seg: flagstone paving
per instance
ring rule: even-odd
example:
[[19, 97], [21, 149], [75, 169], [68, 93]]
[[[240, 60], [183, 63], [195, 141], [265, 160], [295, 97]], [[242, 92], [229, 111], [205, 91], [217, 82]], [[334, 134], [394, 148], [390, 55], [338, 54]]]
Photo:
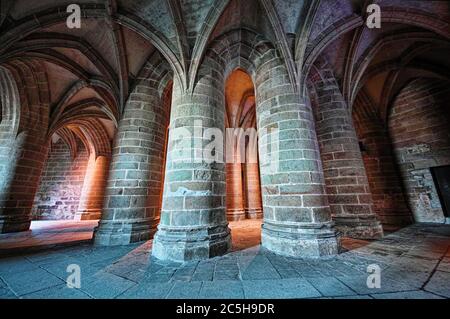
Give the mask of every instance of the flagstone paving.
[[[321, 259], [294, 259], [275, 255], [262, 249], [258, 244], [260, 221], [231, 223], [233, 234], [233, 251], [227, 255], [203, 261], [183, 263], [164, 262], [152, 258], [150, 253], [152, 242], [118, 247], [97, 247], [86, 243], [71, 247], [63, 247], [0, 258], [0, 298], [157, 298], [184, 299], [207, 298], [219, 299], [234, 298], [264, 299], [285, 298], [368, 298], [433, 299], [450, 298], [450, 225], [413, 225], [388, 235], [382, 240], [371, 242], [343, 239], [343, 252], [336, 257]], [[80, 288], [68, 288], [66, 281], [69, 275], [67, 267], [74, 264], [79, 265], [81, 272]], [[381, 270], [381, 288], [368, 288], [367, 283], [369, 265], [378, 265]]]

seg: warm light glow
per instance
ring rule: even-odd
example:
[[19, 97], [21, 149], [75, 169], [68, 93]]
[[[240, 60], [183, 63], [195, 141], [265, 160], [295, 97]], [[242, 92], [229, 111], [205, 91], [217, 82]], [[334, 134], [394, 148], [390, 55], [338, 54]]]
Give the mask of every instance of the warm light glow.
[[228, 119], [228, 127], [239, 127], [246, 115], [254, 106], [255, 102], [253, 82], [249, 75], [245, 72], [239, 69], [237, 69], [231, 73], [227, 80], [225, 93], [226, 99], [226, 104]]
[[[227, 216], [228, 220], [241, 220], [247, 218], [260, 218], [262, 215], [262, 206], [258, 164], [230, 163], [226, 165], [227, 211]], [[226, 84], [226, 107], [228, 123], [227, 127], [248, 129], [250, 127], [255, 127], [255, 96], [253, 83], [251, 77], [244, 71], [237, 69], [228, 77]]]
[[79, 205], [78, 212], [75, 219], [82, 220], [92, 220], [101, 218], [101, 213], [103, 202], [103, 198], [109, 165], [109, 158], [102, 156], [96, 157], [95, 154], [91, 154], [89, 161]]

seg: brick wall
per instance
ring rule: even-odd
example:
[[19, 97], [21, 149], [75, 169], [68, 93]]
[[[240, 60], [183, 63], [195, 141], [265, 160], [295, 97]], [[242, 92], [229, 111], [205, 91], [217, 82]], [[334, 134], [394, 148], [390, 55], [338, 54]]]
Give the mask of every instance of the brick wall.
[[32, 212], [34, 220], [58, 220], [73, 219], [77, 211], [87, 166], [89, 158], [88, 153], [81, 142], [78, 143], [78, 151], [76, 157], [72, 158], [69, 147], [60, 139], [52, 146], [42, 174], [41, 181], [35, 199]]
[[444, 216], [430, 171], [430, 167], [450, 165], [450, 131], [449, 127], [450, 115], [450, 88], [448, 83], [427, 79], [417, 79], [406, 86], [399, 95], [394, 103], [390, 116], [389, 125], [390, 132], [394, 147], [396, 156], [404, 182], [410, 207], [414, 215], [416, 222], [444, 222]]

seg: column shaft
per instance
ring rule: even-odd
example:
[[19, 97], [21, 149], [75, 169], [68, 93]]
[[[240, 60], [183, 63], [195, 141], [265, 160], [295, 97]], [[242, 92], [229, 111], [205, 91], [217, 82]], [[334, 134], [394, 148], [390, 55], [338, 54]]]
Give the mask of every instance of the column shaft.
[[263, 193], [264, 220], [262, 232], [262, 245], [269, 250], [282, 255], [294, 257], [318, 257], [338, 253], [339, 244], [331, 217], [324, 186], [322, 167], [315, 131], [312, 111], [308, 102], [297, 93], [293, 92], [293, 88], [283, 62], [275, 55], [268, 51], [262, 59], [256, 75], [257, 124], [259, 137], [259, 156], [261, 167], [261, 185]]
[[[0, 124], [0, 233], [28, 231], [32, 220], [31, 212], [34, 201], [35, 194], [39, 185], [40, 178], [48, 152], [48, 145], [46, 133], [48, 122], [48, 90], [45, 73], [41, 69], [33, 71], [24, 66], [22, 75], [25, 84], [23, 88], [24, 95], [20, 96], [12, 73], [4, 68], [0, 67], [0, 103], [3, 118]], [[22, 107], [21, 103], [26, 103], [26, 107]]]
[[[200, 153], [211, 143], [211, 139], [202, 137], [205, 132], [202, 128], [216, 128], [224, 135], [224, 105], [223, 80], [214, 69], [215, 63], [208, 60], [203, 63], [209, 66], [202, 69], [193, 94], [183, 92], [179, 84], [175, 80], [174, 87], [169, 137], [169, 147], [167, 156], [165, 182], [161, 220], [153, 244], [152, 254], [159, 259], [182, 261], [208, 258], [224, 254], [229, 251], [231, 244], [230, 232], [226, 217], [226, 209], [225, 164], [218, 162], [209, 163], [204, 160], [194, 161], [193, 156], [195, 152]], [[217, 150], [219, 157], [223, 159], [223, 150]], [[198, 137], [196, 131], [201, 133]], [[220, 140], [220, 136], [215, 137]]]
[[91, 154], [80, 198], [78, 211], [74, 218], [77, 220], [93, 220], [100, 219], [103, 206], [104, 194], [109, 168], [109, 158], [105, 156], [96, 157], [95, 154]]
[[245, 192], [246, 196], [245, 207], [245, 211], [247, 218], [252, 219], [257, 219], [262, 218], [263, 211], [262, 206], [261, 189], [259, 173], [259, 163], [245, 163], [245, 187], [246, 185]]
[[14, 139], [9, 142], [9, 152], [7, 160], [10, 163], [5, 168], [6, 175], [2, 176], [3, 182], [1, 183], [0, 196], [0, 233], [28, 231], [32, 220], [31, 211], [33, 206], [35, 194], [39, 185], [40, 178], [48, 152], [48, 144], [42, 136], [35, 130], [29, 130], [21, 133]]
[[[357, 120], [358, 125], [357, 130], [359, 138], [362, 140], [365, 150], [363, 154], [363, 159], [366, 170], [374, 204], [374, 210], [383, 225], [384, 229], [388, 228], [395, 229], [413, 223], [412, 215], [408, 207], [402, 187], [400, 175], [396, 166], [391, 142], [386, 129], [378, 118], [366, 118], [359, 116]], [[359, 114], [358, 110], [354, 111]], [[362, 108], [362, 105], [357, 106]]]
[[227, 218], [230, 221], [236, 221], [245, 219], [244, 202], [243, 195], [242, 172], [242, 163], [226, 163], [226, 189], [227, 191], [226, 196]]
[[147, 240], [152, 237], [159, 221], [160, 203], [162, 174], [166, 139], [167, 115], [168, 110], [164, 109], [157, 87], [157, 81], [147, 78], [141, 78], [126, 104], [124, 114], [120, 122], [113, 149], [109, 176], [105, 193], [103, 214], [95, 235], [95, 243], [101, 245], [118, 245]]
[[378, 220], [373, 208], [373, 203], [357, 137], [349, 110], [331, 70], [321, 70], [322, 80], [316, 82], [316, 90], [318, 98], [318, 106], [316, 110], [316, 126], [323, 164], [329, 202], [333, 217], [337, 228], [343, 235], [356, 238], [369, 239], [379, 238], [383, 236], [382, 227]]

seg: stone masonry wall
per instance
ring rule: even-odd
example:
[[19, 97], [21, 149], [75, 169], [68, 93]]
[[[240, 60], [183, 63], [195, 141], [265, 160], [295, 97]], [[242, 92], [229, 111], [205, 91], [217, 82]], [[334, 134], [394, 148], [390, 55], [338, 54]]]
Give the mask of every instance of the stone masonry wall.
[[444, 222], [444, 216], [430, 170], [431, 167], [450, 165], [450, 130], [449, 126], [450, 118], [450, 87], [448, 83], [427, 79], [416, 79], [404, 88], [395, 101], [390, 115], [389, 126], [397, 160], [401, 171], [410, 207], [413, 213], [416, 222]]
[[33, 220], [67, 220], [74, 219], [75, 213], [77, 212], [89, 157], [88, 153], [84, 146], [79, 141], [77, 155], [73, 159], [69, 148], [65, 142], [61, 139], [52, 146], [41, 178], [40, 185], [37, 191], [32, 212]]

